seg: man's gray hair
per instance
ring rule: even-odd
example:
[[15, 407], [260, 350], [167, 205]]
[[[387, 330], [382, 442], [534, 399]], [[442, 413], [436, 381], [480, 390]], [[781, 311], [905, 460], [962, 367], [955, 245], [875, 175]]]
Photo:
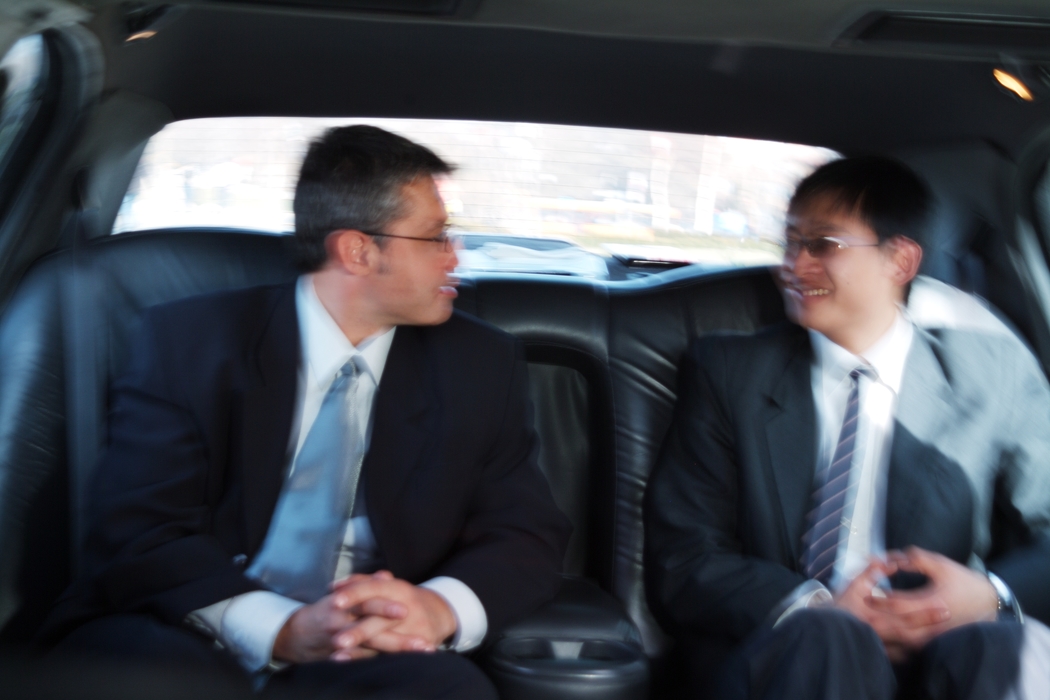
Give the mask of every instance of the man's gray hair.
[[402, 188], [420, 177], [450, 173], [454, 169], [428, 148], [374, 126], [356, 125], [330, 129], [310, 145], [301, 168], [294, 199], [295, 227], [294, 244], [297, 262], [302, 271], [309, 272], [322, 268], [327, 259], [325, 240], [333, 231], [349, 229], [381, 234], [386, 226], [404, 215]]

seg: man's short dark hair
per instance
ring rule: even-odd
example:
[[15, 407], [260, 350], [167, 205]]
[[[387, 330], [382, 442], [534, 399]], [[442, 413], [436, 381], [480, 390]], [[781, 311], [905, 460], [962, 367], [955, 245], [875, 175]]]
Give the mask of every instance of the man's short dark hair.
[[355, 125], [329, 129], [310, 145], [301, 168], [294, 199], [295, 228], [294, 245], [297, 261], [302, 272], [310, 272], [321, 268], [327, 259], [325, 240], [333, 231], [348, 229], [379, 233], [391, 222], [403, 216], [402, 188], [420, 177], [451, 173], [453, 168], [428, 148], [374, 126]]
[[926, 183], [909, 167], [896, 159], [882, 156], [856, 156], [832, 161], [820, 167], [800, 182], [790, 202], [790, 208], [827, 196], [833, 205], [860, 217], [877, 235], [880, 243], [899, 235], [909, 238], [921, 245], [932, 205], [932, 195]]

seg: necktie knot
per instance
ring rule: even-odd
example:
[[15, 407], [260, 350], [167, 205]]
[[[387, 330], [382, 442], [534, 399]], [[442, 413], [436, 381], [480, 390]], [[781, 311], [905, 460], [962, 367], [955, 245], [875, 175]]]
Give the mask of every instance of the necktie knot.
[[866, 364], [864, 365], [859, 365], [851, 371], [849, 375], [852, 380], [856, 383], [862, 375], [874, 381], [878, 379], [878, 375], [874, 368]]
[[341, 368], [338, 376], [345, 376], [354, 379], [362, 370], [363, 362], [361, 362], [359, 355], [353, 355]]

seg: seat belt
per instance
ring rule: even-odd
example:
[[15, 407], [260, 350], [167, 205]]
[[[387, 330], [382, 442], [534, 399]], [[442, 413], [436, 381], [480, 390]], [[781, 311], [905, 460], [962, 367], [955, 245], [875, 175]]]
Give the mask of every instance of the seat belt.
[[98, 280], [92, 269], [91, 256], [86, 249], [98, 226], [98, 210], [88, 204], [86, 170], [80, 170], [74, 178], [72, 196], [73, 210], [67, 219], [63, 239], [72, 241], [68, 273], [64, 275], [63, 334], [66, 398], [67, 462], [69, 471], [70, 547], [72, 571], [75, 577], [84, 573], [84, 551], [89, 520], [88, 499], [94, 468], [104, 441], [102, 418], [105, 407], [104, 369], [101, 343], [102, 337], [98, 323]]

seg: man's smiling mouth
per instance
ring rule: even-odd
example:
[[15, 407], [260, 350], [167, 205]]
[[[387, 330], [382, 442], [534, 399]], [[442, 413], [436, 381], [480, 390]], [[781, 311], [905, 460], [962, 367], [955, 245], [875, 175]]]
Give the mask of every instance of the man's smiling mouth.
[[821, 296], [829, 294], [829, 290], [825, 289], [810, 289], [806, 290], [799, 290], [803, 296]]

